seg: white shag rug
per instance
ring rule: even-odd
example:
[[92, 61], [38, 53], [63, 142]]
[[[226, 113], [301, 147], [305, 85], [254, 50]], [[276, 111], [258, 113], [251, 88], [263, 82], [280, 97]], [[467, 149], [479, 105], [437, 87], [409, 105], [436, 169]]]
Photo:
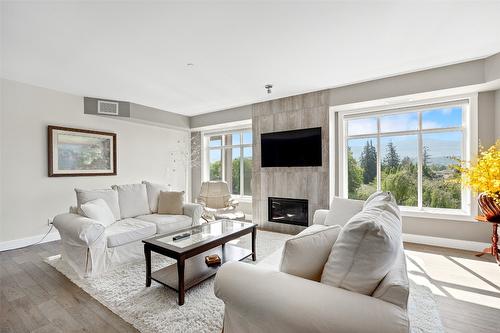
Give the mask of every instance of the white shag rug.
[[[213, 287], [214, 278], [211, 278], [190, 289], [186, 293], [184, 306], [178, 306], [176, 292], [153, 281], [151, 287], [145, 288], [145, 263], [141, 261], [130, 263], [116, 268], [98, 277], [81, 279], [59, 255], [45, 259], [47, 263], [52, 266], [93, 297], [143, 333], [164, 332], [221, 332], [223, 319], [224, 303], [214, 296]], [[409, 304], [410, 321], [412, 326], [412, 333], [438, 333], [443, 331], [436, 303], [432, 293], [422, 282], [416, 283], [412, 280]], [[278, 233], [263, 231], [258, 231], [256, 245], [258, 262], [282, 246], [290, 236]], [[174, 260], [154, 253], [152, 259], [152, 271], [156, 270], [175, 262]], [[249, 235], [232, 242], [235, 245], [250, 249], [251, 239]], [[246, 262], [254, 263], [247, 258]]]

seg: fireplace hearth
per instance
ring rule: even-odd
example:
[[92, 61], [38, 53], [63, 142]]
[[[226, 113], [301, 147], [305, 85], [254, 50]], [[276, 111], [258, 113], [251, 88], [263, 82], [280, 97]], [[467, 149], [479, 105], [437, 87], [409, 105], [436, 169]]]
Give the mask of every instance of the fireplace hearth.
[[268, 197], [268, 220], [272, 222], [290, 224], [302, 226], [308, 226], [308, 200], [304, 199], [285, 198], [273, 197]]

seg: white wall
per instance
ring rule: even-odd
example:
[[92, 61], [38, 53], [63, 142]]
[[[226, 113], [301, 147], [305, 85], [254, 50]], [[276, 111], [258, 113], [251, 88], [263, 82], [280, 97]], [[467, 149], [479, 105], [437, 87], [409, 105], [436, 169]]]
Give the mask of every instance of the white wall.
[[[83, 97], [68, 94], [2, 79], [3, 122], [0, 121], [1, 174], [0, 215], [0, 242], [44, 234], [48, 230], [47, 219], [67, 211], [69, 206], [75, 203], [74, 188], [104, 188], [114, 184], [134, 183], [146, 179], [156, 182], [171, 183], [173, 189], [186, 190], [187, 174], [181, 163], [174, 164], [171, 153], [188, 152], [188, 132], [147, 125], [98, 116], [83, 114]], [[48, 178], [47, 173], [47, 128], [48, 124], [72, 127], [108, 131], [117, 133], [117, 144], [118, 176]]]
[[[3, 228], [3, 187], [4, 189], [3, 182], [3, 140], [3, 119], [4, 111], [3, 113], [4, 105], [4, 100], [3, 95], [4, 94], [0, 93], [0, 238], [1, 240], [4, 233]], [[0, 79], [0, 92], [3, 92], [3, 80]]]

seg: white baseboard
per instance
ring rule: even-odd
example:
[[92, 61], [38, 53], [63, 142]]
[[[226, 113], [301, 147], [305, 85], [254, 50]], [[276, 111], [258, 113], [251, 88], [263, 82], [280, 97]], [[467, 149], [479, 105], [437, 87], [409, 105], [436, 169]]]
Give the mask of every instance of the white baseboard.
[[403, 240], [406, 242], [443, 247], [473, 251], [478, 252], [482, 252], [482, 250], [491, 245], [488, 243], [453, 239], [437, 237], [420, 235], [410, 234], [403, 234]]
[[[8, 241], [0, 242], [0, 251], [15, 249], [31, 245], [35, 243], [40, 241], [44, 235], [45, 234], [34, 236], [18, 239]], [[53, 231], [46, 236], [44, 240], [39, 244], [54, 241], [60, 239], [60, 235], [57, 231]]]

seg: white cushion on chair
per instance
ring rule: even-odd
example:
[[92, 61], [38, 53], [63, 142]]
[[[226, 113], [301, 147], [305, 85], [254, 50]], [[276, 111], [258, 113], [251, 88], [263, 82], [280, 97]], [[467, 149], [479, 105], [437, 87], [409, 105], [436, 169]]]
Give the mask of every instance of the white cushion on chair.
[[146, 181], [141, 182], [146, 185], [148, 201], [150, 210], [153, 214], [158, 212], [158, 206], [159, 196], [161, 191], [168, 191], [168, 186], [160, 184], [156, 184]]
[[150, 237], [156, 234], [156, 225], [152, 223], [133, 218], [128, 218], [116, 222], [109, 226], [105, 230], [105, 234], [107, 238], [107, 246], [110, 248], [119, 246], [123, 245]]
[[342, 229], [333, 247], [322, 274], [321, 282], [330, 285], [367, 295], [371, 295], [393, 266], [402, 245], [401, 221], [398, 213], [399, 209], [392, 195], [382, 192], [374, 203], [367, 203], [364, 210], [353, 217]]
[[293, 275], [315, 281], [320, 281], [322, 272], [334, 244], [341, 230], [341, 226], [312, 225], [297, 235], [291, 238], [286, 241], [283, 249], [280, 267], [280, 271]]
[[81, 205], [87, 202], [97, 199], [102, 199], [106, 202], [110, 209], [113, 213], [115, 220], [120, 220], [120, 208], [117, 191], [110, 189], [85, 190], [84, 190], [75, 188], [77, 198], [77, 202], [78, 212], [81, 213]]
[[115, 219], [113, 214], [107, 203], [102, 199], [95, 199], [97, 200], [92, 200], [85, 203], [80, 206], [81, 210], [85, 216], [105, 226], [107, 226], [115, 222]]
[[217, 209], [226, 207], [230, 198], [231, 198], [231, 194], [227, 183], [223, 181], [206, 181], [208, 182], [203, 182], [200, 190], [199, 199], [208, 207]]
[[118, 192], [118, 196], [120, 205], [120, 215], [122, 219], [128, 218], [150, 213], [150, 210], [148, 202], [147, 192], [145, 184], [129, 184], [125, 185], [115, 185], [111, 187]]

